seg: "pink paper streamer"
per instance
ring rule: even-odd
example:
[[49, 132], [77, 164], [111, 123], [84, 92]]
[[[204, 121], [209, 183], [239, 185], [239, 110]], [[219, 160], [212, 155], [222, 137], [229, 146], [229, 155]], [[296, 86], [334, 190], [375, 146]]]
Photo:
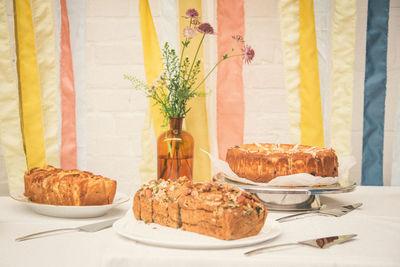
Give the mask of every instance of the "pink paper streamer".
[[61, 168], [66, 169], [75, 169], [77, 166], [77, 155], [76, 132], [75, 94], [74, 79], [70, 41], [70, 36], [68, 14], [66, 3], [66, 0], [60, 0], [61, 8], [61, 40], [60, 45], [61, 49], [60, 62], [60, 79], [61, 101], [61, 118], [62, 116], [61, 135], [60, 162]]
[[[228, 146], [239, 145], [243, 143], [244, 129], [244, 90], [242, 74], [243, 62], [241, 57], [236, 57], [227, 60], [219, 65], [217, 73], [217, 89], [216, 93], [217, 101], [217, 133], [219, 158], [225, 159]], [[225, 54], [230, 53], [233, 47], [238, 54], [237, 42], [231, 37], [237, 35], [244, 36], [245, 31], [244, 16], [244, 0], [231, 1], [229, 0], [219, 0], [217, 8], [218, 37], [217, 41], [218, 45], [218, 59], [222, 58]]]

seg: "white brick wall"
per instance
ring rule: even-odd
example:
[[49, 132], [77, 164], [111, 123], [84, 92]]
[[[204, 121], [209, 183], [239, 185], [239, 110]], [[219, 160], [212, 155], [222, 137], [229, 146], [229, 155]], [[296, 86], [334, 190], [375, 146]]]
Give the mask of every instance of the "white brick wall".
[[[88, 141], [87, 154], [87, 169], [117, 179], [121, 190], [130, 192], [132, 183], [139, 181], [138, 168], [141, 155], [141, 131], [148, 100], [140, 93], [133, 90], [123, 78], [123, 74], [133, 74], [144, 79], [142, 48], [138, 9], [138, 0], [87, 0], [86, 20], [87, 42], [86, 48], [87, 80]], [[244, 76], [246, 109], [245, 122], [245, 142], [263, 141], [280, 142], [289, 142], [288, 121], [280, 33], [278, 0], [245, 0], [246, 40], [255, 48], [256, 57], [253, 63], [244, 67]], [[390, 32], [388, 58], [388, 81], [385, 147], [385, 185], [390, 181], [392, 151], [393, 121], [399, 84], [400, 56], [400, 6], [398, 1], [391, 1]], [[365, 33], [367, 0], [358, 0], [358, 12], [356, 50], [354, 107], [353, 122], [353, 153], [357, 159], [357, 164], [351, 172], [352, 179], [359, 182], [361, 173], [362, 119], [363, 99], [359, 97], [363, 90], [365, 57]], [[203, 0], [204, 17], [216, 27], [216, 0]], [[215, 62], [216, 48], [216, 38], [207, 39], [205, 52], [207, 60]], [[149, 0], [158, 30], [159, 18], [158, 0]], [[0, 155], [0, 182], [6, 179], [3, 161]], [[209, 90], [215, 89], [215, 75], [207, 83]], [[211, 107], [215, 106], [212, 93], [207, 104]], [[216, 140], [211, 140], [214, 148]], [[213, 131], [210, 136], [216, 136]], [[9, 5], [13, 1], [7, 0]]]
[[144, 78], [143, 60], [138, 9], [138, 1], [132, 1], [120, 0], [116, 1], [102, 0], [87, 0], [87, 7], [87, 94], [88, 116], [88, 135], [87, 166], [89, 170], [117, 179], [120, 189], [129, 192], [133, 182], [138, 181], [138, 166], [141, 155], [141, 131], [144, 120], [144, 115], [147, 105], [147, 100], [141, 93], [131, 89], [129, 82], [123, 79], [123, 74], [132, 74]]
[[256, 1], [245, 1], [245, 5], [246, 41], [254, 47], [256, 54], [255, 60], [249, 65], [245, 65], [243, 74], [245, 89], [245, 143], [254, 142], [273, 142], [286, 143], [290, 142], [289, 134], [287, 109], [286, 100], [286, 92], [284, 82], [284, 69], [282, 61], [281, 36], [280, 30], [279, 7], [279, 1], [272, 0], [264, 1], [260, 0]]

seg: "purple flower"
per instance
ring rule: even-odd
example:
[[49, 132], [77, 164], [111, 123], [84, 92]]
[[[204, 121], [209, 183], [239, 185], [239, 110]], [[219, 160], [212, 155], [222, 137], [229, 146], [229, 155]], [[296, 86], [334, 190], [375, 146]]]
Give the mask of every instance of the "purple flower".
[[198, 31], [203, 34], [214, 34], [214, 30], [212, 26], [208, 23], [203, 23], [201, 24], [197, 27], [197, 29]]
[[188, 9], [185, 14], [186, 16], [186, 18], [190, 18], [195, 19], [199, 17], [199, 14], [197, 10], [195, 9]]
[[244, 40], [243, 37], [240, 35], [235, 35], [231, 37], [233, 38], [233, 39], [239, 42], [242, 42], [243, 44]]
[[183, 34], [186, 38], [191, 39], [195, 37], [196, 33], [196, 32], [193, 28], [189, 27], [186, 27], [183, 32]]
[[243, 58], [244, 62], [248, 64], [249, 63], [252, 61], [255, 55], [255, 51], [248, 45], [245, 45], [243, 49], [242, 50], [243, 54]]

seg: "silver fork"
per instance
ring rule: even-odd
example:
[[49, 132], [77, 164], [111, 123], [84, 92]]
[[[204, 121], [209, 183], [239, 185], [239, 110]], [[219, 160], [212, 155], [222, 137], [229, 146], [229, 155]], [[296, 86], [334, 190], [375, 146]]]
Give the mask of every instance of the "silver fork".
[[45, 236], [45, 234], [49, 233], [65, 231], [79, 231], [90, 232], [94, 232], [110, 227], [115, 221], [119, 219], [120, 218], [115, 218], [108, 220], [99, 222], [81, 226], [72, 228], [62, 228], [44, 231], [27, 235], [16, 238], [15, 241], [22, 241]]
[[353, 210], [358, 208], [358, 207], [362, 206], [362, 203], [356, 203], [354, 204], [337, 206], [337, 207], [321, 209], [320, 210], [303, 212], [287, 216], [286, 216], [276, 219], [276, 221], [280, 222], [284, 222], [303, 217], [306, 215], [319, 215], [317, 214], [332, 216], [339, 217], [344, 215]]

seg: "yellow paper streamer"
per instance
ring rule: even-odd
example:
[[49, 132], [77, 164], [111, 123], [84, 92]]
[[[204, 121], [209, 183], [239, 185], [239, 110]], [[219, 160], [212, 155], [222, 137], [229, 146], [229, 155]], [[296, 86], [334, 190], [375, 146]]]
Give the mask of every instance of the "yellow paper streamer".
[[43, 118], [44, 138], [47, 164], [55, 166], [59, 166], [58, 129], [58, 102], [58, 84], [56, 45], [54, 29], [53, 6], [52, 0], [32, 0], [32, 9], [35, 38], [41, 94]]
[[300, 55], [300, 88], [301, 110], [301, 117], [300, 121], [301, 131], [301, 143], [307, 145], [322, 147], [324, 147], [323, 120], [322, 117], [320, 91], [317, 47], [316, 40], [315, 26], [313, 2], [312, 0], [299, 1], [299, 33]]
[[[142, 39], [144, 60], [146, 79], [147, 84], [152, 84], [155, 79], [158, 78], [162, 70], [162, 58], [157, 36], [149, 4], [147, 0], [140, 0], [139, 4], [140, 20]], [[156, 139], [164, 130], [161, 126], [164, 122], [164, 118], [160, 112], [158, 105], [154, 105], [155, 101], [151, 99], [149, 100], [151, 117], [147, 115], [146, 117], [142, 132], [142, 160], [139, 169], [142, 182], [157, 178], [156, 170], [156, 166], [154, 163], [152, 144], [151, 127], [151, 119], [152, 117], [155, 135]]]
[[[191, 110], [186, 117], [186, 129], [193, 137], [195, 141], [194, 162], [194, 166], [193, 175], [194, 181], [208, 181], [211, 177], [211, 170], [210, 161], [207, 155], [199, 149], [203, 149], [206, 151], [210, 151], [209, 139], [208, 124], [206, 105], [206, 98], [195, 98], [189, 103]], [[180, 40], [184, 41], [183, 29], [188, 26], [188, 21], [183, 17], [187, 9], [192, 8], [197, 9], [201, 18], [202, 4], [201, 0], [179, 0], [179, 18]], [[200, 40], [201, 36], [199, 33], [196, 37], [191, 40], [191, 44], [185, 50], [185, 55], [192, 59], [196, 53], [197, 45]], [[202, 60], [202, 62], [198, 76], [201, 81], [204, 76], [204, 65]], [[198, 55], [198, 59], [204, 59], [203, 49], [201, 48]], [[205, 85], [203, 84], [198, 90], [205, 92]]]
[[347, 156], [351, 154], [352, 104], [353, 95], [352, 94], [353, 89], [354, 71], [355, 30], [356, 24], [356, 0], [336, 0], [333, 22], [332, 41], [332, 102], [331, 125], [331, 144], [338, 154]]
[[[356, 0], [336, 0], [334, 14], [332, 30], [332, 97], [331, 104], [332, 108], [331, 115], [331, 145], [340, 157], [347, 157], [351, 156], [352, 111], [354, 70], [355, 46], [356, 12]], [[348, 172], [342, 175], [341, 184], [348, 184]]]
[[299, 67], [300, 63], [299, 48], [299, 0], [280, 0], [280, 12], [281, 32], [285, 73], [285, 85], [287, 93], [288, 114], [289, 118], [290, 139], [292, 143], [297, 144], [301, 142], [300, 119], [300, 76]]
[[0, 86], [1, 90], [0, 97], [0, 139], [7, 169], [9, 190], [11, 194], [15, 191], [19, 190], [23, 190], [24, 186], [23, 179], [24, 172], [26, 169], [26, 160], [23, 145], [19, 112], [19, 102], [18, 89], [16, 85], [15, 74], [13, 68], [13, 64], [11, 54], [11, 50], [10, 37], [8, 27], [8, 17], [6, 12], [5, 1], [0, 1]]
[[43, 131], [40, 92], [39, 78], [35, 48], [35, 44], [32, 19], [31, 0], [14, 0], [14, 11], [16, 44], [18, 73], [19, 80], [20, 96], [22, 119], [22, 126], [24, 141], [27, 162], [28, 168], [45, 165], [46, 162]]

